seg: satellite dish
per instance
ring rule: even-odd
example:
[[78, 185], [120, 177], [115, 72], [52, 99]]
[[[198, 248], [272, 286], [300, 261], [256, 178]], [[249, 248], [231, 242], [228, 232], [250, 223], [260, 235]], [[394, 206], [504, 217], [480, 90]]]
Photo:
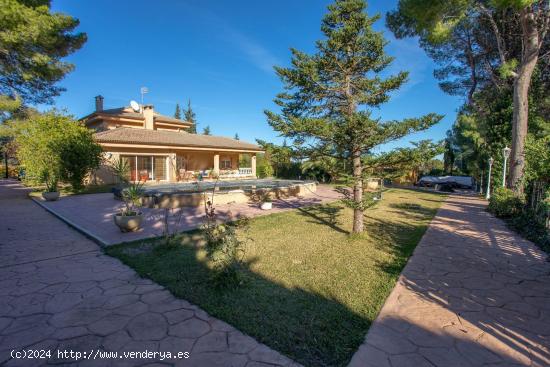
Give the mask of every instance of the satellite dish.
[[132, 109], [136, 112], [139, 112], [140, 111], [140, 107], [138, 103], [136, 101], [132, 100], [131, 102], [130, 100], [130, 105]]

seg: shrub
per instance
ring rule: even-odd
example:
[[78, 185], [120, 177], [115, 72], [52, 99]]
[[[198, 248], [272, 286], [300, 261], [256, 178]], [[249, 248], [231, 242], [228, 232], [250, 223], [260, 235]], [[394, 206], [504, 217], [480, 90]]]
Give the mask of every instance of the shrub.
[[102, 147], [96, 143], [93, 137], [93, 132], [85, 127], [75, 122], [71, 121], [69, 124], [70, 128], [65, 131], [63, 143], [60, 146], [59, 154], [61, 162], [61, 179], [69, 183], [73, 190], [77, 191], [83, 188], [83, 182], [87, 175], [94, 169], [98, 168], [102, 158]]
[[32, 183], [50, 183], [62, 180], [69, 182], [74, 190], [82, 189], [82, 182], [87, 174], [100, 165], [102, 149], [93, 139], [93, 133], [82, 124], [70, 117], [53, 110], [47, 113], [33, 115], [24, 121], [15, 121], [10, 124], [10, 131], [15, 139], [17, 150], [17, 158], [26, 169], [26, 179]]
[[212, 200], [205, 201], [206, 220], [205, 224], [200, 227], [205, 238], [205, 248], [208, 259], [212, 267], [211, 281], [216, 288], [236, 288], [242, 283], [241, 276], [241, 269], [245, 251], [246, 241], [238, 237], [237, 230], [247, 231], [249, 227], [249, 220], [246, 218], [242, 218], [232, 223], [217, 223], [217, 216]]
[[525, 204], [524, 199], [521, 197], [516, 195], [511, 189], [505, 188], [500, 187], [495, 190], [490, 198], [489, 203], [488, 210], [493, 214], [498, 217], [505, 218], [510, 218], [521, 214], [523, 208]]
[[257, 173], [260, 178], [272, 177], [274, 172], [272, 166], [268, 163], [266, 161], [266, 163], [258, 167], [257, 171], [259, 172]]
[[523, 211], [517, 216], [512, 218], [508, 221], [510, 226], [519, 233], [529, 240], [535, 243], [544, 251], [550, 253], [550, 233], [547, 229], [544, 217], [534, 211], [534, 210], [529, 209]]
[[[19, 175], [19, 168], [15, 166], [8, 166], [8, 177], [13, 178], [17, 178]], [[0, 178], [4, 178], [5, 176], [5, 167], [2, 161], [0, 169]]]

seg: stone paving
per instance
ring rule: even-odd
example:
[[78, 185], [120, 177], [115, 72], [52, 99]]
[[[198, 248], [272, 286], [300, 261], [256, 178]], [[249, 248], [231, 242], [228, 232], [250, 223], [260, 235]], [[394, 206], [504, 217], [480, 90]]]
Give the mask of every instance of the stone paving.
[[[149, 280], [141, 278], [132, 270], [115, 259], [102, 254], [98, 246], [39, 207], [26, 197], [27, 191], [14, 181], [0, 181], [0, 366], [29, 366], [51, 364], [106, 366], [160, 365], [249, 367], [298, 366], [293, 361], [238, 331], [229, 325], [208, 315], [202, 310], [184, 300], [174, 298], [167, 290]], [[162, 360], [158, 357], [149, 359], [93, 359], [97, 350], [121, 352], [189, 352], [190, 358]], [[53, 350], [51, 359], [11, 359], [11, 350]], [[86, 352], [86, 360], [77, 361], [69, 356], [58, 356], [56, 351]]]
[[440, 209], [405, 268], [396, 286], [369, 331], [364, 343], [355, 354], [349, 366], [366, 367], [439, 366], [443, 367], [466, 366], [550, 366], [550, 265], [544, 253], [506, 228], [504, 223], [485, 212], [485, 202], [474, 197], [451, 195]]
[[[111, 193], [80, 195], [62, 197], [59, 201], [51, 202], [41, 201], [47, 208], [95, 236], [105, 245], [110, 245], [123, 242], [134, 241], [140, 239], [159, 236], [163, 232], [164, 210], [143, 208], [145, 218], [143, 228], [133, 233], [123, 233], [113, 224], [113, 214], [118, 213], [124, 204], [120, 201], [114, 199]], [[220, 218], [233, 218], [239, 216], [252, 217], [290, 210], [300, 207], [314, 205], [338, 199], [342, 196], [328, 185], [318, 185], [316, 192], [302, 197], [290, 197], [283, 200], [273, 200], [273, 210], [260, 210], [258, 203], [240, 203], [220, 204], [216, 205], [216, 211]], [[186, 231], [196, 228], [204, 222], [204, 208], [200, 206], [196, 208], [192, 207], [183, 208], [181, 219], [177, 211], [171, 212], [169, 221], [170, 230]]]

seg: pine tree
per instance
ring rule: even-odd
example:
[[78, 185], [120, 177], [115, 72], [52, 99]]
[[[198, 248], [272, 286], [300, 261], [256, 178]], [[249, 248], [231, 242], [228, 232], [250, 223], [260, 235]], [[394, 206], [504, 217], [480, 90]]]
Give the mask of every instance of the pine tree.
[[235, 140], [240, 140], [238, 133], [236, 133], [234, 137]]
[[[513, 95], [512, 136], [508, 186], [521, 194], [524, 188], [525, 152], [526, 139], [530, 122], [536, 120], [529, 117], [530, 92], [533, 80], [549, 63], [545, 60], [549, 54], [550, 28], [550, 2], [546, 0], [454, 0], [450, 1], [432, 0], [398, 0], [397, 10], [388, 13], [387, 22], [388, 26], [398, 38], [418, 36], [420, 44], [435, 61], [443, 67], [433, 73], [440, 79], [446, 79], [442, 86], [453, 86], [460, 75], [466, 76], [465, 83], [470, 86], [469, 102], [474, 102], [475, 92], [488, 84], [490, 89], [501, 91], [506, 89], [506, 84], [511, 87]], [[452, 94], [457, 94], [455, 88], [443, 88]]]
[[176, 105], [174, 116], [174, 118], [179, 119], [181, 119], [181, 112], [180, 107], [178, 102]]
[[265, 111], [269, 124], [284, 136], [292, 139], [298, 144], [307, 142], [308, 148], [301, 148], [308, 157], [332, 156], [340, 160], [351, 160], [353, 172], [348, 178], [352, 191], [346, 201], [354, 210], [353, 233], [363, 232], [363, 213], [368, 204], [363, 198], [363, 157], [379, 145], [398, 139], [413, 132], [426, 129], [440, 121], [442, 116], [431, 114], [418, 118], [410, 118], [399, 121], [380, 122], [378, 118], [371, 117], [371, 110], [389, 100], [389, 93], [400, 88], [409, 74], [404, 72], [384, 78], [380, 74], [394, 59], [384, 53], [384, 47], [387, 43], [381, 33], [373, 30], [372, 26], [380, 16], [369, 17], [366, 13], [366, 3], [362, 0], [338, 0], [330, 6], [322, 22], [321, 29], [326, 38], [316, 43], [317, 51], [311, 55], [292, 49], [292, 66], [288, 68], [276, 67], [276, 72], [284, 83], [285, 91], [277, 96], [275, 101], [281, 108], [281, 114]]
[[187, 131], [190, 133], [196, 134], [197, 132], [197, 127], [196, 116], [191, 106], [191, 101], [189, 98], [188, 102], [188, 106], [186, 111], [185, 109], [184, 116], [185, 120], [193, 124], [190, 127]]
[[74, 32], [79, 23], [78, 19], [59, 12], [51, 12], [50, 1], [43, 1], [3, 0], [1, 4], [0, 29], [0, 47], [1, 51], [0, 64], [0, 94], [13, 98], [20, 97], [24, 104], [52, 103], [54, 97], [60, 94], [64, 89], [55, 84], [74, 69], [74, 65], [61, 60], [81, 48], [87, 40], [86, 33]]
[[203, 135], [211, 135], [210, 127], [207, 125], [203, 130]]

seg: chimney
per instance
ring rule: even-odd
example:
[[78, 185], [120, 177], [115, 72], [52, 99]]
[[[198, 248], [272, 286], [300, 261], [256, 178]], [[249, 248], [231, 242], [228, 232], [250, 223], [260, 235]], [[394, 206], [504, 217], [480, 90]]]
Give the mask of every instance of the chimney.
[[95, 108], [96, 112], [100, 112], [103, 111], [103, 103], [104, 97], [100, 95], [99, 95], [95, 97]]
[[143, 108], [143, 113], [145, 120], [145, 129], [155, 130], [154, 129], [154, 112], [153, 105], [145, 105], [141, 108]]

